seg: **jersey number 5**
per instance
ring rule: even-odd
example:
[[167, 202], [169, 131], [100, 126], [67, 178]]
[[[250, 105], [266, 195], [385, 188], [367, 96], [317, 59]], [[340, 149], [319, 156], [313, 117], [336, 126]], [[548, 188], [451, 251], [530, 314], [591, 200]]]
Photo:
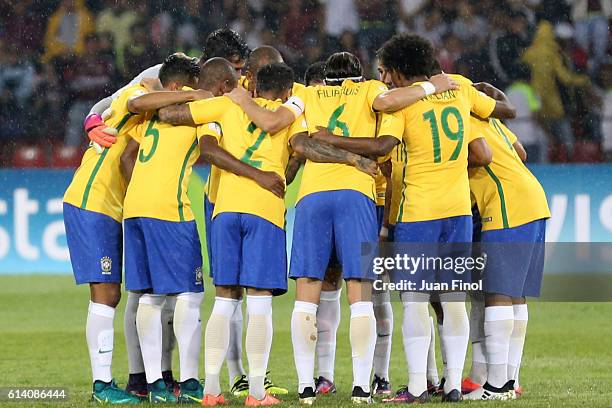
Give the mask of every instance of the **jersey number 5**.
[[[464, 135], [464, 126], [462, 117], [457, 108], [451, 106], [443, 109], [440, 116], [440, 120], [444, 134], [449, 139], [457, 142], [456, 146], [448, 161], [456, 160], [459, 156], [462, 147]], [[432, 134], [434, 158], [434, 163], [441, 163], [441, 154], [440, 139], [438, 123], [434, 110], [433, 109], [423, 113], [423, 119], [429, 122]], [[453, 131], [450, 127], [448, 120], [449, 116], [455, 117], [457, 124], [457, 131]]]
[[[248, 148], [246, 150], [240, 160], [256, 168], [261, 168], [263, 162], [259, 160], [252, 160], [252, 155], [260, 146], [267, 134], [267, 133], [261, 130], [259, 135], [253, 144]], [[247, 131], [252, 134], [253, 134], [257, 127], [252, 121], [247, 128]]]
[[155, 117], [150, 120], [150, 121], [144, 136], [145, 137], [153, 136], [153, 140], [152, 145], [149, 151], [145, 156], [144, 151], [141, 147], [139, 154], [139, 162], [144, 163], [151, 159], [155, 152], [158, 144], [159, 135], [159, 131], [153, 127], [155, 123], [157, 118]]

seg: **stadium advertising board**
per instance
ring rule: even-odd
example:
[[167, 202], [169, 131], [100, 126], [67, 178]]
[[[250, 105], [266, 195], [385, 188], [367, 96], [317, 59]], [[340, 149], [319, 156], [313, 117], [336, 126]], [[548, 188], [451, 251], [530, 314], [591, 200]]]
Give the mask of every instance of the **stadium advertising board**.
[[[0, 268], [0, 274], [33, 273], [69, 273], [71, 269], [62, 218], [62, 196], [72, 177], [73, 170], [56, 170], [38, 169], [24, 170], [2, 169], [0, 173]], [[612, 242], [612, 165], [538, 165], [531, 168], [542, 184], [547, 194], [552, 215], [547, 227], [547, 242]], [[199, 227], [202, 228], [202, 190], [209, 169], [200, 166], [193, 175], [189, 190]], [[299, 178], [289, 188], [286, 199], [288, 206], [287, 219], [288, 243], [291, 237], [293, 210]], [[525, 205], [529, 205], [529, 198], [525, 196]]]

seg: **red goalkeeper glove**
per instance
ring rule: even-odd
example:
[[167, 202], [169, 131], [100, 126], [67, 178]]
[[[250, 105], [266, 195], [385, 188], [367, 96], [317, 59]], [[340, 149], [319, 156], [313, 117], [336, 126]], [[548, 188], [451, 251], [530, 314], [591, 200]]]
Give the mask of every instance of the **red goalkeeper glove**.
[[104, 123], [102, 116], [96, 113], [92, 113], [85, 118], [84, 127], [88, 137], [92, 142], [96, 150], [102, 150], [102, 147], [107, 148], [112, 146], [117, 140], [117, 131], [115, 128], [109, 127]]

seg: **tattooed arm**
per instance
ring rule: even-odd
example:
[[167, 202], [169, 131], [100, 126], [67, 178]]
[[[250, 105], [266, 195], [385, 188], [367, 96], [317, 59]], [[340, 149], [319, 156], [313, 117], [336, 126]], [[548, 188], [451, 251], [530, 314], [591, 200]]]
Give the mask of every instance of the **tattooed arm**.
[[193, 119], [191, 112], [189, 108], [186, 104], [181, 104], [179, 105], [174, 105], [168, 106], [158, 110], [158, 114], [160, 121], [168, 123], [176, 126], [179, 125], [194, 126], [196, 125]]
[[314, 162], [347, 164], [355, 167], [361, 171], [374, 177], [377, 175], [378, 169], [377, 163], [372, 160], [356, 154], [337, 148], [326, 142], [308, 137], [306, 133], [298, 133], [291, 138], [290, 143], [295, 152]]

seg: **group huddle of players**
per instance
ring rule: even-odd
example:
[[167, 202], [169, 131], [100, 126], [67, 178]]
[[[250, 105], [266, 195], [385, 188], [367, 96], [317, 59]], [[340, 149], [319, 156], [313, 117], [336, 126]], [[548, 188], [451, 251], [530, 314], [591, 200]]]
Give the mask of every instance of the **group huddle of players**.
[[[208, 36], [200, 60], [176, 53], [159, 65], [147, 69], [126, 86], [94, 106], [84, 125], [92, 143], [64, 196], [65, 227], [76, 283], [90, 283], [91, 292], [86, 333], [93, 375], [93, 399], [99, 403], [196, 402], [209, 406], [227, 403], [220, 385], [221, 366], [227, 362], [232, 394], [246, 397], [246, 406], [279, 405], [277, 396], [288, 392], [269, 381], [267, 369], [273, 335], [272, 298], [287, 292], [287, 276], [296, 281], [296, 300], [290, 323], [300, 404], [313, 404], [318, 394], [335, 393], [334, 376], [336, 333], [339, 324], [341, 279], [345, 280], [350, 313], [350, 338], [353, 373], [352, 403], [373, 403], [372, 395], [386, 395], [384, 402], [420, 403], [437, 394], [450, 403], [465, 399], [513, 399], [520, 390], [517, 382], [527, 323], [525, 296], [539, 296], [542, 273], [545, 220], [550, 216], [543, 188], [523, 164], [526, 154], [516, 136], [497, 119], [512, 118], [515, 112], [503, 93], [487, 83], [474, 84], [465, 77], [440, 73], [430, 43], [415, 35], [395, 35], [378, 50], [380, 80], [365, 80], [358, 57], [343, 51], [309, 67], [303, 86], [296, 79], [276, 49], [264, 45], [251, 52], [236, 32], [221, 28]], [[381, 240], [410, 243], [468, 243], [473, 241], [472, 207], [482, 222], [476, 230], [482, 243], [531, 243], [527, 256], [503, 256], [490, 259], [484, 272], [484, 298], [474, 299], [469, 324], [463, 292], [441, 292], [434, 303], [445, 368], [440, 381], [435, 361], [434, 323], [429, 314], [429, 292], [401, 292], [404, 313], [402, 329], [409, 384], [391, 395], [389, 368], [393, 319], [389, 293], [372, 291], [375, 273], [360, 266], [361, 243]], [[187, 192], [192, 167], [200, 156], [212, 166], [205, 190], [206, 243], [215, 295], [214, 307], [204, 329], [205, 382], [200, 384], [198, 368], [201, 345], [200, 307], [204, 290], [200, 241]], [[121, 295], [122, 270], [128, 295], [124, 320], [130, 376], [126, 390], [118, 387], [111, 374], [114, 314]], [[295, 211], [290, 266], [287, 262], [284, 191], [303, 164], [303, 172]], [[248, 375], [242, 364], [242, 301], [246, 296]], [[461, 380], [469, 339], [474, 355], [469, 379]], [[180, 378], [175, 382], [170, 365], [175, 341], [179, 350]], [[429, 283], [446, 279], [438, 274], [419, 269], [414, 278]]]

